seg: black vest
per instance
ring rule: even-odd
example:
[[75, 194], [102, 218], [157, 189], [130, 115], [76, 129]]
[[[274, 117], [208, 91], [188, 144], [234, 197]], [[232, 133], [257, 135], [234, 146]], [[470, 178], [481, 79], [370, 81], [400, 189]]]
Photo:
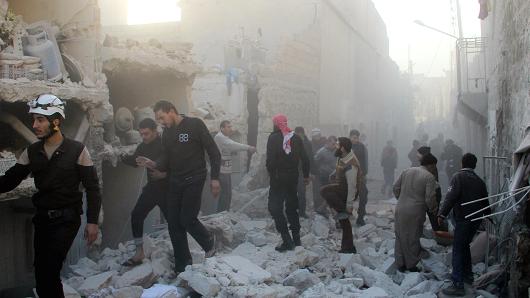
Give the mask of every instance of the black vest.
[[37, 193], [33, 195], [33, 203], [38, 210], [47, 210], [69, 208], [77, 209], [82, 213], [82, 194], [80, 191], [80, 173], [78, 165], [78, 159], [84, 148], [82, 143], [72, 140], [64, 138], [63, 143], [56, 149], [49, 161], [46, 155], [44, 148], [44, 142], [40, 141], [30, 145], [27, 150], [30, 163], [29, 166], [33, 175], [36, 188], [39, 189]]

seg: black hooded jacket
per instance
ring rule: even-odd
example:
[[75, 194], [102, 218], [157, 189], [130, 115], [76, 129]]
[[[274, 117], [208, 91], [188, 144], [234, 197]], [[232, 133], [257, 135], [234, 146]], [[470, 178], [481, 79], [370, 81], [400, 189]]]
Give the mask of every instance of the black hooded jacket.
[[266, 165], [267, 170], [271, 178], [277, 178], [279, 174], [289, 174], [298, 175], [299, 166], [301, 162], [303, 177], [305, 178], [309, 178], [310, 162], [304, 147], [303, 141], [299, 136], [295, 135], [291, 138], [291, 153], [287, 155], [283, 149], [283, 135], [280, 130], [276, 130], [270, 134], [267, 144]]
[[488, 195], [486, 185], [482, 179], [471, 169], [463, 169], [459, 171], [452, 177], [448, 191], [439, 211], [439, 215], [446, 217], [452, 209], [457, 222], [470, 220], [491, 213], [489, 208], [467, 219], [464, 217], [472, 213], [488, 206], [489, 204], [488, 200], [484, 200], [468, 205], [462, 206], [463, 203], [472, 201], [489, 196]]

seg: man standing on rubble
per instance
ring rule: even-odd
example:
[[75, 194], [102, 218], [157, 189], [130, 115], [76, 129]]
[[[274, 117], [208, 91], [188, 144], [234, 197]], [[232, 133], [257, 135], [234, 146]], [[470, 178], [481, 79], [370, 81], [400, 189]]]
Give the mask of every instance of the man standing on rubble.
[[420, 238], [423, 234], [423, 227], [425, 220], [426, 211], [436, 214], [438, 207], [436, 200], [436, 191], [437, 183], [435, 177], [428, 171], [426, 167], [431, 165], [435, 165], [437, 161], [433, 155], [429, 153], [421, 158], [421, 167], [414, 167], [404, 170], [394, 185], [394, 194], [398, 201], [395, 211], [395, 261], [399, 271], [403, 271], [407, 270], [413, 272], [420, 271], [417, 267], [421, 257], [421, 251]]
[[[453, 245], [452, 256], [452, 286], [443, 290], [443, 294], [454, 296], [465, 296], [464, 283], [473, 284], [473, 276], [470, 249], [470, 244], [482, 220], [473, 220], [491, 213], [488, 200], [483, 200], [470, 204], [462, 205], [465, 203], [488, 197], [486, 185], [482, 179], [474, 172], [477, 162], [476, 156], [470, 153], [466, 153], [461, 160], [462, 169], [453, 176], [450, 182], [450, 186], [438, 214], [438, 219], [440, 226], [452, 209], [453, 215], [456, 222]], [[475, 214], [466, 218], [465, 217], [474, 213]]]
[[358, 130], [354, 129], [350, 131], [349, 137], [352, 143], [352, 149], [358, 160], [360, 164], [362, 172], [364, 176], [362, 180], [364, 182], [358, 186], [359, 190], [359, 204], [357, 212], [358, 216], [356, 222], [357, 226], [365, 226], [364, 216], [366, 215], [366, 208], [368, 197], [368, 191], [366, 183], [366, 176], [368, 172], [368, 153], [366, 147], [360, 140], [360, 133]]
[[247, 151], [251, 153], [256, 152], [256, 148], [248, 145], [239, 143], [234, 141], [229, 137], [233, 135], [233, 130], [231, 122], [227, 120], [223, 120], [220, 125], [220, 130], [214, 138], [215, 141], [221, 153], [221, 166], [219, 178], [221, 185], [221, 190], [218, 202], [217, 212], [221, 212], [230, 210], [232, 194], [232, 185], [231, 181], [232, 169], [232, 154], [242, 151]]
[[352, 144], [349, 138], [339, 137], [336, 147], [335, 156], [337, 157], [334, 182], [321, 188], [321, 193], [330, 207], [337, 211], [337, 218], [340, 224], [343, 233], [342, 238], [340, 253], [356, 253], [356, 249], [353, 242], [353, 237], [351, 223], [349, 219], [353, 209], [353, 203], [358, 194], [357, 191], [357, 186], [362, 184], [363, 174], [359, 162], [352, 150]]
[[420, 164], [418, 156], [418, 150], [420, 147], [420, 142], [417, 140], [413, 140], [412, 146], [413, 146], [408, 155], [408, 157], [411, 163], [411, 167], [416, 167], [420, 166]]
[[201, 196], [207, 173], [205, 157], [205, 150], [208, 154], [211, 168], [211, 192], [215, 198], [220, 194], [220, 186], [219, 177], [221, 156], [213, 138], [202, 120], [179, 114], [173, 104], [168, 101], [160, 100], [155, 105], [153, 109], [157, 120], [165, 127], [162, 137], [163, 152], [159, 160], [153, 161], [145, 157], [138, 159], [140, 165], [150, 168], [155, 168], [161, 171], [169, 171], [169, 193], [166, 201], [168, 213], [168, 228], [173, 247], [175, 259], [175, 272], [178, 274], [184, 271], [186, 266], [192, 264], [192, 259], [188, 244], [187, 233], [191, 235], [204, 250], [207, 258], [215, 255], [215, 236], [209, 232], [197, 218], [201, 205]]
[[387, 189], [389, 189], [389, 194], [391, 191], [395, 177], [395, 171], [397, 167], [398, 157], [396, 148], [393, 145], [393, 141], [387, 141], [387, 146], [383, 149], [381, 157], [381, 165], [383, 169], [384, 179], [384, 184], [381, 189], [381, 193], [386, 196], [387, 192]]
[[[318, 177], [313, 182], [318, 181], [322, 187], [330, 184], [330, 176], [336, 168], [336, 164], [337, 158], [335, 154], [337, 139], [334, 135], [327, 138], [327, 144], [315, 153], [314, 159], [315, 161], [315, 166], [318, 167]], [[323, 199], [320, 193], [320, 188], [318, 193], [314, 195], [314, 207], [316, 212], [328, 218], [328, 212]]]
[[[148, 181], [144, 187], [131, 214], [131, 224], [134, 241], [136, 248], [136, 254], [122, 265], [126, 266], [135, 266], [141, 264], [145, 256], [143, 248], [143, 226], [145, 218], [154, 207], [158, 206], [167, 220], [166, 201], [166, 195], [168, 186], [167, 173], [154, 169], [147, 169]], [[125, 164], [134, 167], [138, 166], [137, 157], [143, 156], [153, 160], [159, 159], [162, 153], [162, 143], [157, 128], [156, 122], [150, 118], [145, 118], [139, 124], [139, 131], [143, 141], [135, 150], [134, 154], [122, 156], [121, 160]]]
[[51, 298], [64, 297], [63, 288], [60, 277], [60, 273], [63, 263], [81, 224], [80, 216], [83, 212], [82, 194], [79, 190], [80, 182], [84, 186], [87, 199], [87, 223], [84, 234], [87, 244], [91, 245], [96, 239], [98, 234], [98, 227], [97, 223], [101, 205], [101, 198], [97, 174], [89, 153], [86, 147], [81, 143], [65, 137], [61, 131], [61, 126], [65, 118], [64, 102], [52, 94], [44, 94], [29, 103], [29, 112], [33, 118], [33, 130], [39, 141], [28, 146], [20, 156], [16, 164], [0, 177], [0, 193], [7, 192], [15, 188], [31, 173], [38, 191], [34, 194], [32, 199], [36, 212], [33, 218], [34, 230], [34, 263], [37, 294], [43, 298]]
[[446, 164], [445, 167], [446, 174], [448, 178], [448, 181], [451, 181], [454, 174], [459, 171], [460, 167], [460, 162], [463, 153], [461, 148], [455, 144], [455, 142], [451, 139], [446, 140], [446, 145], [442, 154], [441, 159], [445, 161]]
[[[302, 167], [300, 164], [300, 172], [298, 182], [297, 190], [299, 205], [299, 216], [301, 217], [308, 218], [306, 211], [306, 190], [307, 186], [304, 179]], [[300, 127], [295, 127], [295, 134], [301, 138], [303, 142], [304, 148], [307, 156], [310, 162], [310, 170], [313, 177], [316, 173], [316, 168], [314, 165], [313, 152], [312, 145], [310, 141], [305, 134], [304, 128], [299, 126]]]
[[[274, 220], [277, 231], [281, 234], [282, 243], [276, 247], [276, 250], [282, 252], [289, 250], [293, 250], [295, 246], [301, 246], [299, 216], [297, 211], [298, 207], [297, 187], [299, 172], [299, 165], [301, 164], [305, 184], [309, 184], [309, 177], [310, 165], [309, 160], [305, 151], [302, 139], [293, 132], [288, 126], [287, 117], [281, 113], [273, 117], [273, 122], [274, 130], [270, 135], [267, 142], [266, 167], [270, 177], [270, 186], [268, 208]], [[288, 233], [290, 228], [292, 236]], [[289, 224], [288, 230], [287, 220]]]

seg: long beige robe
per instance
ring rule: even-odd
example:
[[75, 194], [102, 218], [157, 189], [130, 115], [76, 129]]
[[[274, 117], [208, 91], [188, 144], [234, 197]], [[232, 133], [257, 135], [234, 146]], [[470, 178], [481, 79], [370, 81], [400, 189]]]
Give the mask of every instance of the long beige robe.
[[403, 171], [394, 185], [393, 191], [398, 201], [395, 211], [395, 260], [398, 267], [404, 267], [408, 269], [415, 267], [420, 260], [421, 245], [420, 244], [420, 238], [423, 232], [423, 227], [426, 217], [425, 215], [427, 210], [437, 215], [438, 205], [436, 201], [436, 189], [438, 186], [435, 178], [424, 166], [410, 168]]

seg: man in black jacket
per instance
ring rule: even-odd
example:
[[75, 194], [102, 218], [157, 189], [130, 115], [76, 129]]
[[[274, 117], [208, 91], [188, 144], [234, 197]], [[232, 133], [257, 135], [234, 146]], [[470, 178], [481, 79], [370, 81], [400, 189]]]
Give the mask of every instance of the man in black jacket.
[[354, 129], [350, 131], [350, 137], [352, 144], [352, 149], [358, 160], [360, 164], [362, 172], [364, 176], [362, 185], [358, 186], [359, 190], [359, 197], [358, 216], [356, 222], [356, 226], [361, 226], [365, 225], [364, 217], [366, 214], [366, 206], [368, 198], [368, 190], [366, 185], [367, 181], [366, 176], [368, 172], [368, 153], [366, 147], [360, 140], [360, 132]]
[[[282, 243], [276, 247], [276, 250], [282, 252], [288, 250], [293, 250], [295, 246], [301, 246], [299, 217], [297, 211], [298, 207], [297, 186], [299, 171], [299, 165], [301, 164], [305, 184], [309, 184], [309, 175], [310, 165], [309, 160], [305, 151], [302, 139], [289, 129], [286, 115], [279, 114], [273, 118], [274, 130], [268, 138], [267, 147], [266, 167], [270, 176], [270, 186], [268, 208], [274, 220], [276, 228], [281, 235], [282, 239]], [[292, 233], [292, 238], [289, 232], [287, 225], [287, 221], [289, 222], [289, 227]], [[284, 214], [284, 205], [287, 219]]]
[[161, 100], [153, 107], [157, 120], [165, 127], [162, 137], [162, 143], [163, 151], [161, 157], [156, 162], [144, 157], [139, 159], [139, 164], [147, 167], [169, 172], [169, 191], [166, 203], [166, 207], [168, 211], [168, 227], [174, 251], [175, 261], [175, 272], [178, 274], [184, 271], [186, 266], [192, 264], [192, 259], [188, 244], [187, 233], [191, 235], [205, 251], [205, 257], [212, 257], [215, 253], [215, 238], [202, 224], [197, 218], [201, 205], [201, 196], [207, 173], [205, 157], [205, 150], [209, 155], [211, 171], [211, 192], [215, 198], [220, 194], [220, 184], [219, 179], [221, 156], [220, 152], [213, 138], [202, 120], [185, 116], [178, 113], [174, 105], [167, 101]]
[[83, 212], [83, 195], [79, 190], [80, 182], [84, 186], [87, 199], [87, 223], [84, 234], [89, 246], [96, 240], [98, 233], [98, 220], [101, 204], [99, 182], [95, 168], [87, 149], [83, 144], [65, 137], [61, 132], [60, 127], [65, 118], [64, 103], [54, 95], [44, 94], [31, 102], [29, 112], [33, 118], [33, 130], [39, 141], [32, 144], [21, 154], [16, 164], [0, 177], [0, 193], [11, 191], [32, 173], [37, 190], [32, 199], [36, 212], [33, 218], [34, 230], [34, 261], [36, 285], [36, 290], [39, 297], [52, 298], [64, 297], [63, 288], [60, 277], [62, 265], [71, 246], [78, 232], [81, 222], [80, 216]]
[[[476, 156], [470, 153], [466, 153], [462, 158], [462, 169], [452, 177], [448, 191], [439, 211], [438, 218], [440, 226], [452, 209], [456, 224], [454, 234], [452, 265], [452, 286], [442, 291], [447, 295], [461, 296], [465, 295], [464, 282], [469, 283], [473, 283], [473, 278], [470, 249], [470, 244], [482, 220], [471, 220], [490, 213], [489, 204], [488, 200], [484, 200], [466, 205], [461, 205], [464, 203], [487, 197], [488, 193], [484, 182], [474, 171], [477, 161]], [[485, 210], [467, 218], [466, 216], [484, 208]]]
[[[302, 217], [307, 218], [306, 209], [306, 189], [307, 185], [305, 184], [304, 179], [303, 172], [300, 165], [300, 173], [297, 186], [297, 191], [299, 203], [299, 216]], [[314, 166], [313, 151], [311, 142], [305, 134], [305, 131], [303, 127], [295, 127], [295, 134], [301, 138], [303, 142], [304, 148], [307, 156], [308, 156], [310, 163], [310, 168], [313, 175], [315, 174], [315, 170], [318, 169]]]
[[[168, 188], [166, 173], [155, 169], [147, 169], [148, 179], [147, 184], [143, 187], [142, 192], [137, 201], [131, 214], [131, 222], [132, 232], [136, 249], [136, 254], [122, 265], [127, 266], [133, 266], [141, 264], [145, 256], [143, 249], [143, 226], [145, 218], [154, 207], [158, 206], [167, 220], [165, 204], [167, 188]], [[136, 149], [134, 154], [121, 157], [124, 164], [134, 167], [138, 166], [137, 157], [143, 156], [155, 161], [162, 155], [162, 143], [157, 128], [156, 122], [150, 118], [145, 118], [139, 124], [139, 131], [143, 141]]]

